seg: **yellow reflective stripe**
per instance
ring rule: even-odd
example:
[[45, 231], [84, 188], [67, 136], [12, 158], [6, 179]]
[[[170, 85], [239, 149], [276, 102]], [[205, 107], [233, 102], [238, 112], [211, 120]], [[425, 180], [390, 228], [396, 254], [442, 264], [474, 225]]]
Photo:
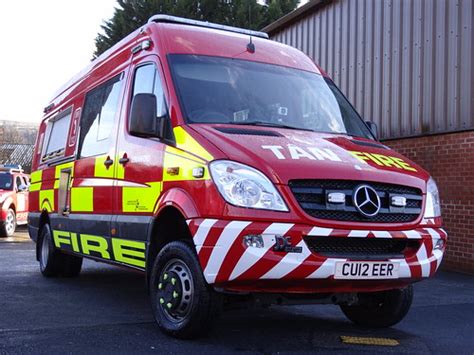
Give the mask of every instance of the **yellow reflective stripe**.
[[[119, 163], [120, 164], [115, 164], [116, 172], [116, 178], [119, 179], [124, 179], [125, 173], [125, 167], [124, 165]], [[122, 153], [117, 154], [115, 158], [116, 163], [117, 162], [123, 157], [125, 152], [120, 152]]]
[[156, 203], [161, 193], [162, 189], [162, 182], [148, 182], [146, 187], [122, 187], [122, 212], [153, 212]]
[[[173, 154], [166, 151], [164, 156], [163, 169], [163, 181], [179, 181], [202, 180], [206, 180], [210, 179], [210, 176], [208, 170], [204, 164], [198, 163], [194, 160], [189, 159], [180, 155]], [[194, 168], [204, 168], [204, 176], [201, 178], [195, 178], [192, 173]], [[178, 174], [170, 174], [168, 171], [169, 168], [179, 168]]]
[[166, 146], [165, 152], [174, 154], [194, 161], [198, 163], [205, 164], [206, 164], [206, 161], [204, 159], [200, 159], [200, 158], [194, 155], [180, 149], [170, 146]]
[[71, 190], [71, 196], [70, 194], [71, 202], [71, 212], [93, 212], [93, 187], [72, 187]]
[[214, 159], [212, 155], [208, 152], [181, 126], [176, 126], [173, 130], [176, 140], [176, 145], [177, 147], [204, 159], [210, 161]]
[[46, 190], [41, 190], [39, 193], [39, 202], [40, 208], [41, 210], [45, 210], [48, 212], [50, 212], [54, 211], [55, 206], [54, 197], [54, 191], [53, 189], [50, 189]]
[[31, 184], [36, 183], [40, 183], [42, 180], [42, 170], [38, 170], [33, 172], [30, 174], [30, 180]]
[[104, 164], [105, 160], [107, 160], [107, 155], [103, 155], [95, 158], [94, 173], [94, 177], [113, 178], [114, 176], [114, 167], [115, 162], [114, 160], [114, 164], [113, 164], [107, 168]]
[[74, 170], [74, 161], [70, 162], [62, 164], [55, 166], [55, 178], [54, 189], [59, 189], [59, 185], [60, 183], [59, 178], [60, 180], [61, 171], [65, 169], [71, 169], [71, 176], [73, 176]]
[[[74, 161], [70, 162], [58, 165], [55, 168], [55, 178], [58, 179], [60, 178], [61, 170], [70, 168], [72, 173], [74, 169]], [[74, 174], [70, 174], [72, 175]]]
[[41, 182], [37, 182], [39, 183], [31, 183], [29, 187], [29, 190], [30, 192], [39, 191], [41, 190]]

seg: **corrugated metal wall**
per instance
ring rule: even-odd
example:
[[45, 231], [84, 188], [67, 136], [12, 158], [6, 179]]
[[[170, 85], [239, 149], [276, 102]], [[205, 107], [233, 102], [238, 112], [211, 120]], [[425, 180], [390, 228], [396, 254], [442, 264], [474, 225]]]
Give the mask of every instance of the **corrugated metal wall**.
[[470, 129], [474, 129], [474, 119], [473, 96], [474, 92], [473, 67], [473, 0], [335, 0], [327, 5], [272, 35], [272, 39], [297, 47], [309, 55], [327, 71], [365, 119], [377, 122], [382, 139]]

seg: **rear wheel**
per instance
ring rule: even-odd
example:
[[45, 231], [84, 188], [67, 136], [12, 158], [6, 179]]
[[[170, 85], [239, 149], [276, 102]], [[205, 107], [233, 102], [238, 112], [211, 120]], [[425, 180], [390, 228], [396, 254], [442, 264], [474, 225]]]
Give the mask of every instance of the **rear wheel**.
[[402, 320], [408, 312], [412, 303], [413, 295], [413, 287], [410, 285], [403, 289], [399, 289], [370, 293], [359, 294], [360, 304], [351, 306], [341, 305], [341, 309], [348, 319], [359, 325], [380, 328], [393, 326]]
[[0, 236], [3, 237], [9, 237], [13, 236], [16, 229], [16, 216], [15, 212], [12, 208], [8, 208], [7, 215], [5, 220], [3, 224], [0, 229]]
[[175, 241], [166, 245], [160, 252], [155, 260], [150, 281], [150, 292], [151, 302], [155, 319], [162, 332], [177, 338], [194, 338], [207, 332], [213, 320], [217, 315], [218, 305], [218, 295], [207, 284], [204, 279], [197, 256], [194, 250], [188, 243], [181, 241]]
[[74, 277], [79, 275], [82, 265], [82, 257], [75, 256], [62, 253], [54, 247], [50, 225], [47, 224], [42, 227], [38, 241], [38, 257], [41, 273], [46, 277], [54, 277], [59, 276]]

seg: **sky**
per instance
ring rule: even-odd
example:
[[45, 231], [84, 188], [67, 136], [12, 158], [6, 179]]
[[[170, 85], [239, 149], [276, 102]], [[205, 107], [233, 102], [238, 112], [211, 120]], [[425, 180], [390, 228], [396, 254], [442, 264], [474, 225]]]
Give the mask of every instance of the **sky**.
[[112, 17], [117, 0], [7, 0], [1, 2], [0, 21], [0, 120], [10, 120], [40, 123], [44, 109], [57, 90], [90, 62], [95, 48], [94, 41], [103, 21]]
[[[58, 89], [89, 64], [95, 48], [94, 41], [104, 20], [110, 19], [117, 4], [116, 0], [6, 0], [1, 2], [0, 25], [0, 120], [9, 120], [40, 123], [43, 111]], [[300, 5], [307, 1], [303, 0]]]

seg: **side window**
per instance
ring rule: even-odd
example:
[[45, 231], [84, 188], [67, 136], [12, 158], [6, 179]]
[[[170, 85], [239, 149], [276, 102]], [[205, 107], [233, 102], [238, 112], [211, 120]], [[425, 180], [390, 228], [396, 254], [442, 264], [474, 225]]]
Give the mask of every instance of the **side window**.
[[18, 190], [20, 186], [24, 184], [23, 180], [19, 177], [21, 176], [16, 176], [16, 189]]
[[[16, 186], [16, 190], [19, 191], [20, 191], [20, 186], [28, 186], [28, 185], [25, 181], [25, 180], [22, 176], [18, 175], [15, 180]], [[26, 190], [21, 190], [24, 191]]]
[[[137, 94], [144, 93], [152, 93], [156, 96], [157, 102], [157, 117], [167, 117], [168, 115], [167, 107], [163, 87], [160, 76], [156, 68], [155, 64], [150, 63], [141, 66], [136, 69], [133, 90], [133, 96]], [[165, 125], [166, 129], [166, 137], [171, 137], [171, 125], [168, 118]]]
[[93, 90], [88, 93], [86, 97], [80, 124], [79, 153], [80, 158], [106, 153], [110, 146], [109, 142], [118, 108], [121, 90], [121, 74]]
[[47, 125], [46, 132], [45, 144], [43, 144], [42, 161], [45, 161], [54, 157], [63, 155], [65, 149], [69, 128], [71, 118], [72, 108], [68, 108], [68, 109], [60, 113], [55, 117], [50, 120]]
[[157, 115], [158, 117], [162, 117], [167, 115], [167, 109], [164, 92], [162, 84], [159, 76], [158, 73], [156, 73], [153, 91], [157, 99]]
[[133, 91], [133, 95], [144, 93], [153, 93], [153, 86], [155, 78], [156, 73], [155, 64], [148, 64], [139, 67], [136, 71], [135, 76]]

